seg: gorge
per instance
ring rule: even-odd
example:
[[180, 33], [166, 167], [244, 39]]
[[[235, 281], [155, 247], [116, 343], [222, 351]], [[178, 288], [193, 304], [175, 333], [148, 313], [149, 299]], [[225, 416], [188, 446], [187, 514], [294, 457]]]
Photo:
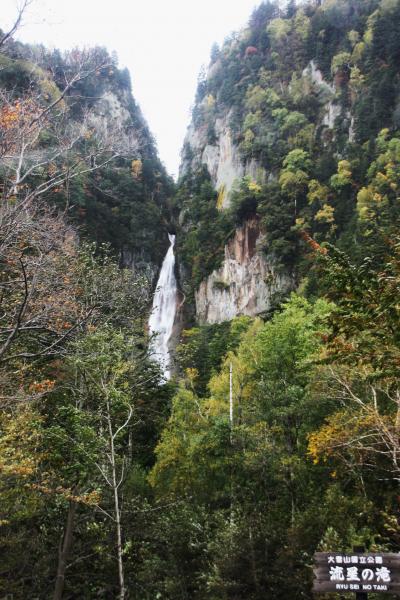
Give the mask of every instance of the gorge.
[[[0, 35], [0, 565], [0, 597], [101, 600], [313, 600], [313, 553], [352, 556], [354, 546], [363, 545], [372, 555], [400, 551], [399, 481], [400, 315], [400, 0], [261, 1], [242, 28], [212, 48], [209, 66], [201, 72], [183, 147], [179, 179], [172, 180], [159, 157], [155, 141], [135, 98], [137, 83], [104, 47], [64, 52], [19, 42], [13, 32]], [[155, 61], [164, 52], [152, 27], [147, 34]], [[149, 73], [162, 109], [168, 89]], [[179, 56], [190, 54], [190, 30], [185, 44], [179, 39]], [[179, 58], [167, 72], [179, 72]], [[173, 20], [182, 17], [170, 4]]]

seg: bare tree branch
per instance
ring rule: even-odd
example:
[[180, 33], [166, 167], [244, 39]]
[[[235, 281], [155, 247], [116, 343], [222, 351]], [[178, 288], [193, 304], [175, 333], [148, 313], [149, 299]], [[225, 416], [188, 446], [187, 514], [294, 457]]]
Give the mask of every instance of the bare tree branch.
[[14, 35], [21, 25], [24, 14], [29, 6], [32, 4], [33, 0], [23, 0], [22, 4], [18, 10], [17, 17], [9, 31], [4, 34], [0, 39], [0, 50], [4, 46], [7, 41]]

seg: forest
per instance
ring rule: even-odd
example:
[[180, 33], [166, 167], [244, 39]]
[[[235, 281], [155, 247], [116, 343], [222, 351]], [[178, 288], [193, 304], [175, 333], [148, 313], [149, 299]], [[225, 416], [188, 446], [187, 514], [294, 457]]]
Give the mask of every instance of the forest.
[[[312, 600], [313, 554], [318, 551], [352, 553], [357, 546], [372, 552], [400, 552], [400, 0], [334, 0], [279, 3], [266, 0], [254, 10], [246, 27], [212, 48], [208, 71], [200, 74], [190, 124], [210, 150], [221, 144], [221, 122], [227, 127], [243, 166], [258, 165], [237, 179], [231, 189], [217, 187], [203, 154], [188, 138], [183, 142], [181, 175], [175, 183], [160, 160], [152, 134], [133, 95], [129, 72], [119, 67], [117, 57], [101, 47], [63, 52], [18, 42], [18, 28], [24, 4], [12, 30], [0, 32], [0, 597], [13, 599], [256, 600]], [[258, 252], [292, 283], [274, 296], [268, 311], [217, 323], [200, 323], [196, 313], [197, 289], [225, 261], [227, 245], [250, 218], [257, 222], [263, 234]], [[167, 380], [154, 357], [148, 323], [157, 278], [168, 244], [168, 233], [177, 233], [176, 272], [180, 295], [180, 321], [173, 349], [173, 377]], [[340, 600], [340, 594], [321, 594], [321, 600]]]

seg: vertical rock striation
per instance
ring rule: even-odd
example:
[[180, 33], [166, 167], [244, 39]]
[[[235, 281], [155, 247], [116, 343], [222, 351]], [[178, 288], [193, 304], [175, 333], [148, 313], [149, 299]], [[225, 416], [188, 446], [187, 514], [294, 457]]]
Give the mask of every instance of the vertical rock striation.
[[258, 218], [253, 218], [237, 229], [234, 236], [225, 247], [225, 258], [222, 266], [201, 283], [199, 288], [195, 295], [197, 320], [201, 323], [217, 323], [229, 320], [239, 315], [246, 315], [253, 316], [270, 310], [273, 305], [276, 295], [294, 288], [294, 280], [288, 275], [277, 272], [273, 265], [261, 250], [264, 237], [260, 229]]
[[219, 193], [221, 198], [219, 208], [224, 209], [228, 208], [230, 196], [235, 183], [244, 177], [249, 176], [255, 180], [263, 181], [266, 177], [265, 170], [259, 165], [255, 159], [244, 161], [237, 146], [234, 141], [232, 131], [229, 124], [231, 120], [231, 113], [229, 112], [223, 116], [216, 118], [215, 127], [216, 141], [212, 144], [208, 142], [207, 127], [196, 128], [192, 123], [189, 127], [184, 143], [191, 149], [192, 155], [191, 161], [183, 159], [180, 171], [180, 176], [184, 175], [189, 168], [195, 169], [206, 165], [215, 188]]

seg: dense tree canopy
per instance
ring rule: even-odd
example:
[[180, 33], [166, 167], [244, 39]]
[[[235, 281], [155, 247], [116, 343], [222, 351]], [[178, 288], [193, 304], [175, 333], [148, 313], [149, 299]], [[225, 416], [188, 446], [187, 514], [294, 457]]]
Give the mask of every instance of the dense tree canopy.
[[[249, 168], [228, 195], [187, 142], [183, 150], [184, 172], [176, 188], [159, 161], [152, 136], [132, 96], [129, 75], [104, 48], [64, 53], [16, 43], [11, 32], [0, 35], [0, 546], [0, 595], [17, 598], [175, 600], [303, 600], [312, 598], [312, 556], [318, 550], [350, 552], [356, 544], [373, 551], [400, 551], [399, 488], [400, 475], [399, 304], [400, 243], [399, 238], [400, 135], [399, 0], [332, 0], [280, 4], [267, 0], [254, 10], [247, 27], [212, 49], [210, 70], [200, 77], [193, 113], [193, 128], [205, 139], [209, 154], [218, 151], [220, 120], [230, 129], [236, 159]], [[279, 273], [290, 274], [297, 289], [262, 317], [239, 316], [230, 322], [200, 325], [194, 322], [193, 297], [200, 283], [222, 263], [226, 243], [249, 218], [260, 222], [264, 255]], [[167, 246], [167, 231], [177, 233], [177, 267], [184, 324], [175, 352], [176, 371], [171, 382], [164, 383], [158, 365], [151, 358], [146, 324], [156, 272]], [[128, 120], [115, 123], [99, 100], [111, 92]]]

